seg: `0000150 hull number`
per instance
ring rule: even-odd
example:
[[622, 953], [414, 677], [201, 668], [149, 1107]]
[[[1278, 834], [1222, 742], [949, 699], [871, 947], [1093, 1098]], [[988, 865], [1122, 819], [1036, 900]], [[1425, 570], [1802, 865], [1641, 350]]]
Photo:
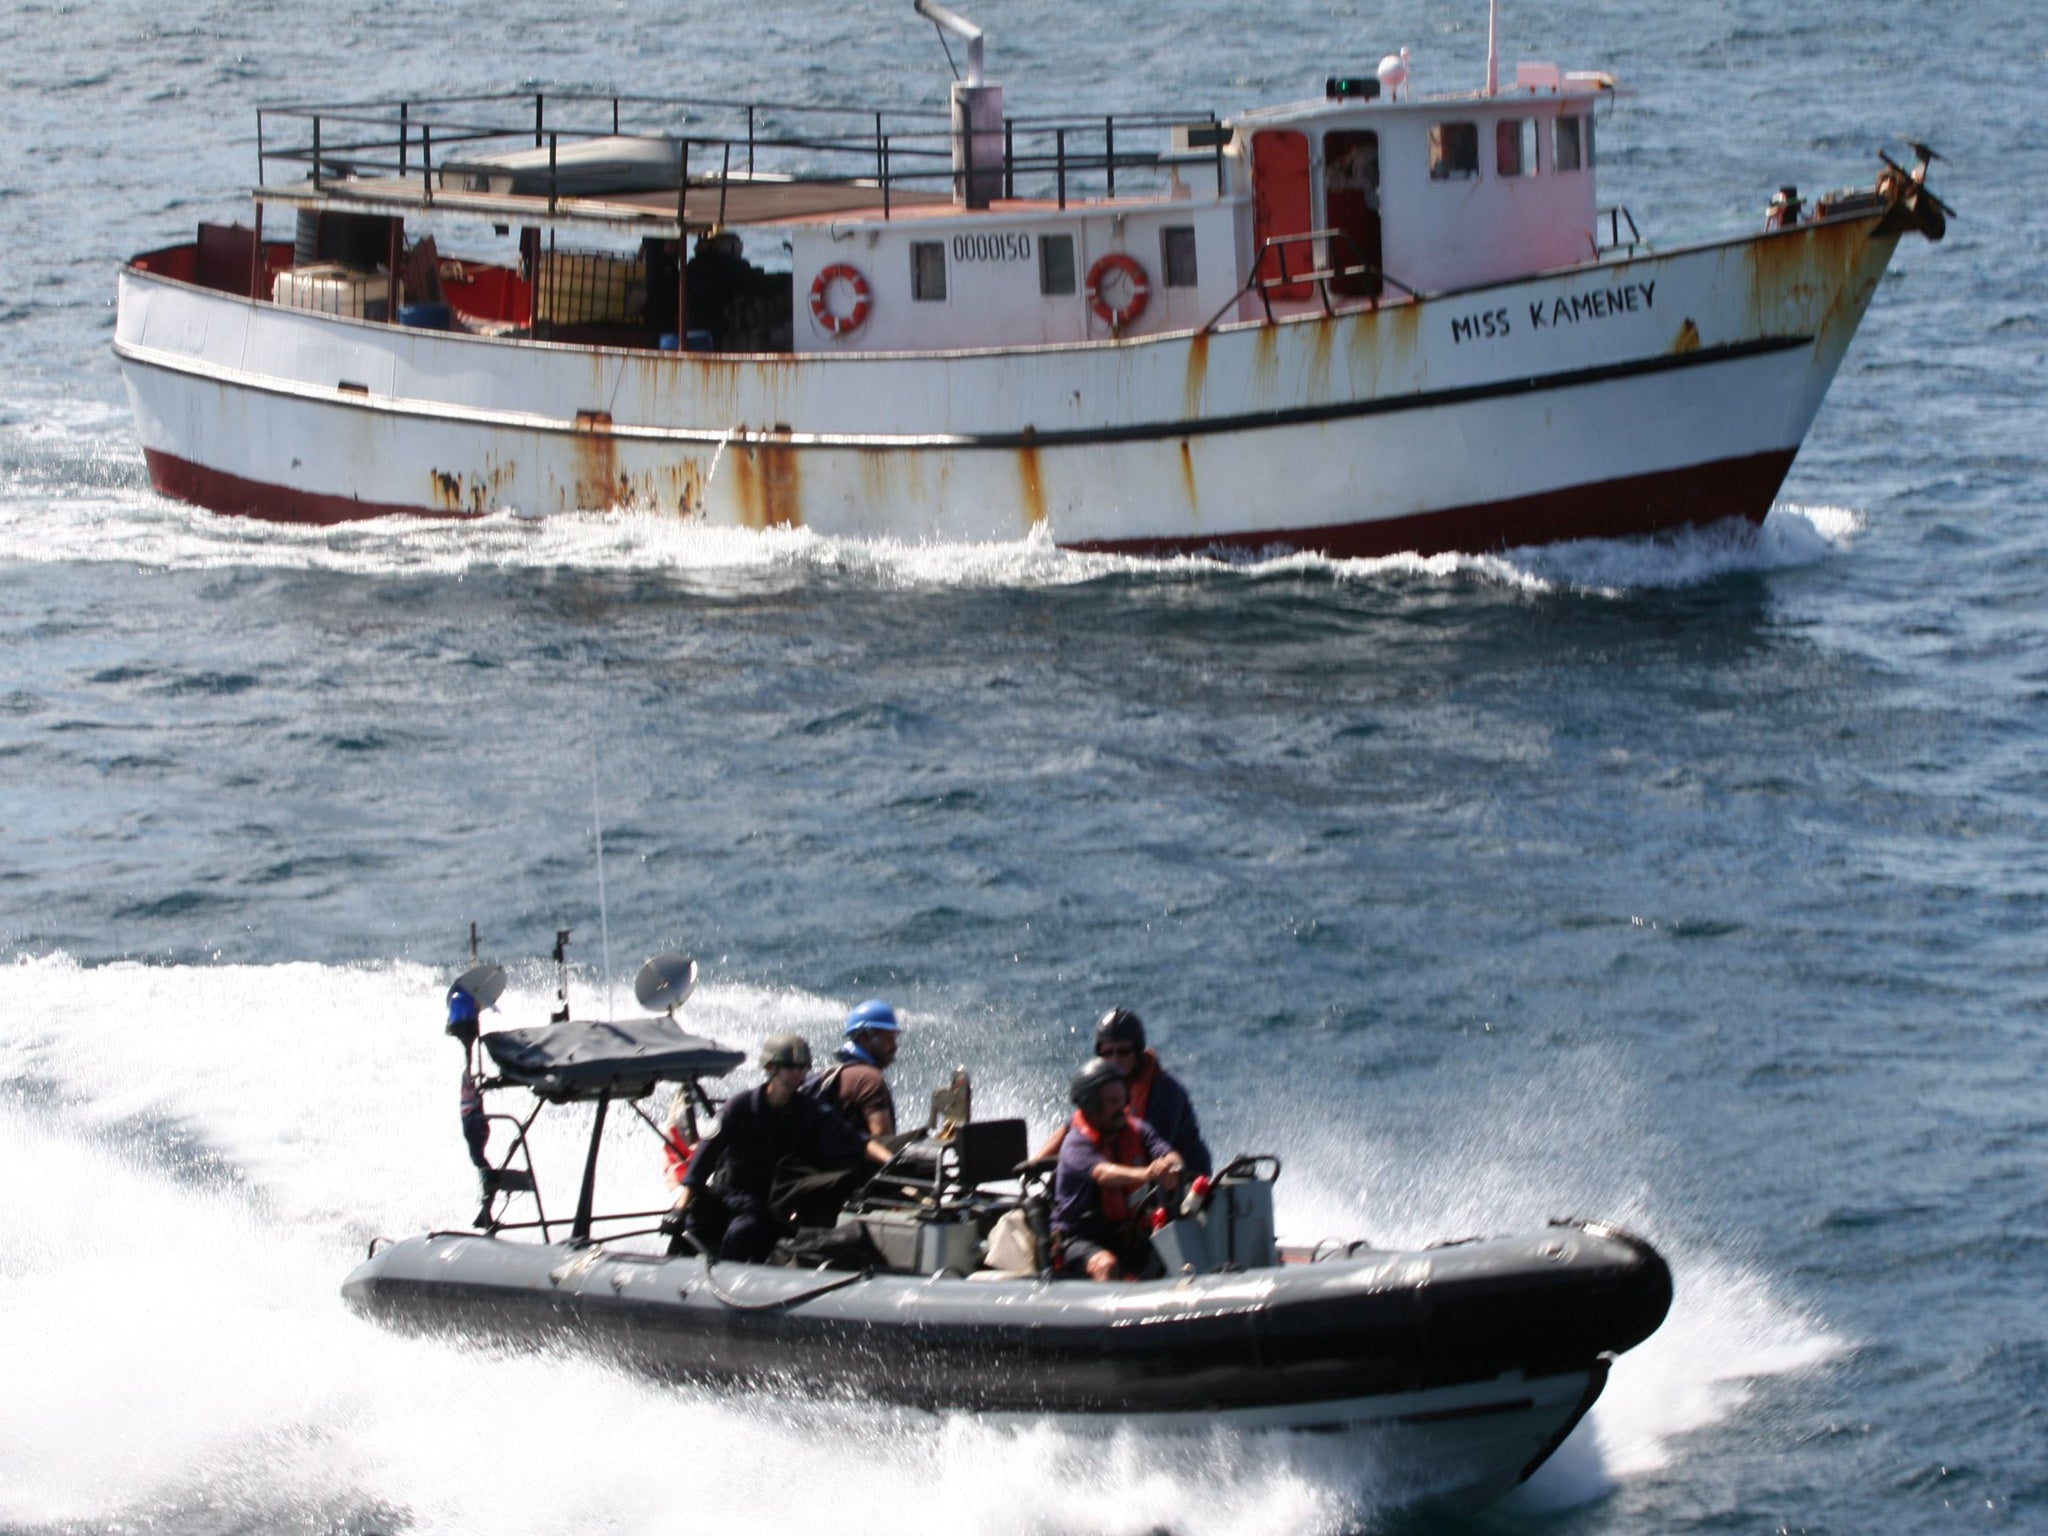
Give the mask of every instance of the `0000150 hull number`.
[[1032, 255], [1032, 239], [1028, 232], [954, 236], [950, 243], [952, 259], [961, 262], [1000, 262], [1029, 260]]

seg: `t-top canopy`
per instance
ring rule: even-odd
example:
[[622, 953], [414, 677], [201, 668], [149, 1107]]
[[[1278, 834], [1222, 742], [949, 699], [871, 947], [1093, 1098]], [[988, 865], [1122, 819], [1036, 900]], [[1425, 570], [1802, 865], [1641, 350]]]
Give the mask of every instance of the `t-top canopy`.
[[682, 1031], [670, 1018], [656, 1017], [608, 1022], [569, 1022], [487, 1033], [481, 1040], [508, 1083], [526, 1087], [543, 1100], [556, 1103], [595, 1098], [607, 1092], [618, 1098], [637, 1098], [649, 1092], [658, 1082], [722, 1076], [746, 1060], [746, 1053]]

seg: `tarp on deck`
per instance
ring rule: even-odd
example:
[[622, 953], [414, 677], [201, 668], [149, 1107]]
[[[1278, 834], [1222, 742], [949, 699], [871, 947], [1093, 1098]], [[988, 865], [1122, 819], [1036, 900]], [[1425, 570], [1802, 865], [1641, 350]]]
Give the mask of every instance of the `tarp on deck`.
[[484, 1034], [481, 1041], [508, 1082], [530, 1088], [538, 1097], [553, 1103], [595, 1098], [606, 1092], [617, 1098], [636, 1098], [652, 1090], [656, 1083], [725, 1075], [746, 1060], [746, 1053], [682, 1031], [669, 1017], [652, 1017], [611, 1022], [568, 1022]]

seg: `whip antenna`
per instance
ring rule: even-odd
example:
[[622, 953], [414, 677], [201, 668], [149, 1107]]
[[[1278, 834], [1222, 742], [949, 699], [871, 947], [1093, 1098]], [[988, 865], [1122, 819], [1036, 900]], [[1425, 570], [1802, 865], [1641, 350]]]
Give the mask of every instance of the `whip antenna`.
[[614, 1012], [612, 969], [609, 950], [608, 919], [599, 793], [598, 749], [593, 733], [592, 750], [592, 797], [598, 891], [600, 904], [601, 955], [606, 983], [606, 1017], [610, 1018]]

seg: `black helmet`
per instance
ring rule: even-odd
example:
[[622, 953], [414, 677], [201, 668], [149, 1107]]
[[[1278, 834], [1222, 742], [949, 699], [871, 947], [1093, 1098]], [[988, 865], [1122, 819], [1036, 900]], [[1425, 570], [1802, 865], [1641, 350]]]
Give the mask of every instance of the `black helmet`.
[[1103, 1089], [1110, 1083], [1121, 1083], [1124, 1076], [1106, 1061], [1099, 1057], [1092, 1059], [1073, 1076], [1070, 1085], [1070, 1101], [1077, 1107], [1085, 1111], [1092, 1111]]
[[759, 1063], [764, 1070], [774, 1070], [785, 1067], [799, 1067], [807, 1069], [813, 1064], [809, 1045], [802, 1036], [792, 1033], [778, 1033], [767, 1038], [763, 1044]]
[[1142, 1019], [1135, 1011], [1120, 1007], [1105, 1013], [1096, 1026], [1093, 1046], [1099, 1055], [1104, 1042], [1112, 1041], [1131, 1044], [1141, 1054], [1147, 1046], [1145, 1029]]

